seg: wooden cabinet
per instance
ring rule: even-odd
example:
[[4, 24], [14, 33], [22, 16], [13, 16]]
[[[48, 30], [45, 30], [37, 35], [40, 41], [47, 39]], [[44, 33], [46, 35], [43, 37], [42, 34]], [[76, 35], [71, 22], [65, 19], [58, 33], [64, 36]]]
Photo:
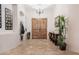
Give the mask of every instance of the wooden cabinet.
[[33, 18], [32, 21], [32, 38], [35, 39], [47, 39], [47, 19], [45, 18], [38, 18], [40, 19]]

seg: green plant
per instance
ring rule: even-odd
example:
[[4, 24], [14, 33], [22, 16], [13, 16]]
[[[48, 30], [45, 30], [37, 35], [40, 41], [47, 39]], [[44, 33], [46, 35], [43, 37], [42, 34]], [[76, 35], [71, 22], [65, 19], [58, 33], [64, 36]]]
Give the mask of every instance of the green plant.
[[58, 45], [63, 46], [64, 46], [65, 41], [64, 43], [65, 37], [63, 34], [64, 34], [65, 24], [65, 16], [57, 16], [56, 19], [57, 23], [56, 24], [57, 26], [55, 27], [59, 27], [59, 34], [58, 41]]

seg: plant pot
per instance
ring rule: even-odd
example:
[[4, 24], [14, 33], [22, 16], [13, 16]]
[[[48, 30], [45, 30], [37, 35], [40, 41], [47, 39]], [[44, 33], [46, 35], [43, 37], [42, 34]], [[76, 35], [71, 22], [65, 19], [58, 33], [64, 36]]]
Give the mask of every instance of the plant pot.
[[27, 32], [27, 39], [30, 39], [30, 32]]
[[63, 43], [63, 45], [59, 45], [60, 50], [66, 50], [66, 43]]

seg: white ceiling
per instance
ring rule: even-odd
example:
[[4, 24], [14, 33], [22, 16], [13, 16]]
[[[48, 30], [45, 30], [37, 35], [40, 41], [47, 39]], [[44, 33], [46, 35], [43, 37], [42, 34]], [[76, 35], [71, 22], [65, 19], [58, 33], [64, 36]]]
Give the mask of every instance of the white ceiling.
[[39, 8], [45, 10], [49, 11], [47, 10], [52, 11], [53, 11], [56, 5], [57, 4], [24, 4], [25, 11], [26, 10], [31, 12], [32, 10], [32, 12], [37, 10], [36, 9], [40, 10], [39, 9]]
[[35, 9], [42, 9], [49, 8], [47, 7], [51, 5], [50, 4], [48, 5], [49, 4], [32, 4], [28, 5]]
[[48, 9], [52, 9], [53, 7], [53, 10], [56, 5], [54, 4], [24, 4], [24, 7], [27, 9], [25, 10], [30, 10], [41, 9], [45, 9], [43, 10]]

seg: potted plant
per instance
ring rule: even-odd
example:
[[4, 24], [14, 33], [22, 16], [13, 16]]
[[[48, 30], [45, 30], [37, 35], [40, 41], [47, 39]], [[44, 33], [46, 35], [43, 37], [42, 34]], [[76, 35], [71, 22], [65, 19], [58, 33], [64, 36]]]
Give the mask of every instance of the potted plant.
[[66, 43], [64, 42], [64, 38], [61, 34], [61, 36], [59, 36], [58, 43], [60, 50], [66, 50]]
[[56, 20], [57, 18], [58, 20], [58, 24], [59, 30], [59, 34], [57, 42], [59, 46], [60, 49], [62, 50], [66, 50], [66, 46], [65, 39], [65, 32], [64, 34], [65, 30], [64, 32], [65, 28], [65, 17], [63, 16], [57, 16]]
[[27, 32], [27, 39], [30, 39], [30, 32]]

